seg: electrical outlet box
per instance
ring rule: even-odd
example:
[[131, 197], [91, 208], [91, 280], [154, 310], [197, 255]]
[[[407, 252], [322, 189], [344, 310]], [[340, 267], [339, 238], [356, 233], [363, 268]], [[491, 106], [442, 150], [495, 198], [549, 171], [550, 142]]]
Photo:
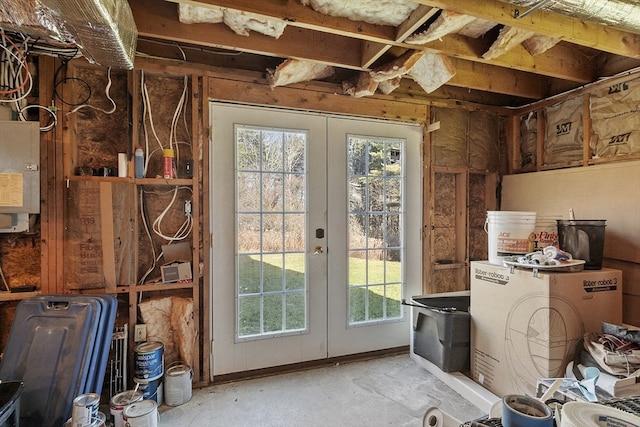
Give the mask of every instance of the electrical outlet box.
[[141, 342], [146, 341], [147, 330], [146, 329], [146, 324], [136, 324], [134, 328], [134, 342]]

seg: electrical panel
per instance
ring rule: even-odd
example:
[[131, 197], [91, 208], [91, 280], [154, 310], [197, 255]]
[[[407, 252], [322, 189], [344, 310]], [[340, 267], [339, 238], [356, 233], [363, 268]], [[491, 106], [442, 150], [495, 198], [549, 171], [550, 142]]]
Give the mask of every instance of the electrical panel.
[[0, 232], [19, 232], [26, 231], [29, 227], [29, 214], [38, 214], [40, 210], [40, 131], [38, 122], [6, 121], [0, 121]]

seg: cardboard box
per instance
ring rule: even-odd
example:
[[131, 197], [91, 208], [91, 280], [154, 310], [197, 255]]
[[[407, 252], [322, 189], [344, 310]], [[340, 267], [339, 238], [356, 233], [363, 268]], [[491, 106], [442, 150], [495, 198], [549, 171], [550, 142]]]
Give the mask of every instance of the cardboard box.
[[187, 282], [192, 280], [191, 258], [191, 246], [189, 242], [180, 242], [175, 244], [163, 245], [162, 247], [165, 264], [161, 266], [162, 283], [183, 282]]
[[510, 394], [526, 394], [535, 396], [537, 379], [563, 377], [566, 365], [573, 359], [573, 352], [576, 342], [587, 332], [601, 332], [601, 321], [620, 325], [622, 321], [622, 274], [620, 270], [606, 269], [567, 273], [539, 273], [535, 277], [533, 271], [519, 268], [512, 269], [495, 265], [483, 261], [471, 262], [471, 374], [473, 379], [498, 396]]

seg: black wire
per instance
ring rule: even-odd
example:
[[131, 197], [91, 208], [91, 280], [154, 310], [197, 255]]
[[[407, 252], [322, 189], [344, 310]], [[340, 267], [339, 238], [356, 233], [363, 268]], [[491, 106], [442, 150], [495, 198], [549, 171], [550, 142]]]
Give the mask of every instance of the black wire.
[[[88, 82], [80, 78], [76, 77], [66, 77], [66, 69], [69, 59], [62, 61], [61, 65], [56, 70], [54, 74], [54, 86], [53, 90], [54, 96], [58, 99], [64, 104], [73, 107], [83, 105], [87, 103], [90, 99], [92, 95], [92, 89]], [[88, 94], [84, 99], [76, 103], [69, 102], [64, 100], [63, 97], [59, 94], [57, 89], [60, 84], [64, 84], [72, 80], [76, 80], [84, 84], [86, 87]], [[60, 80], [58, 80], [58, 76], [61, 70], [65, 70], [64, 72], [65, 76]]]

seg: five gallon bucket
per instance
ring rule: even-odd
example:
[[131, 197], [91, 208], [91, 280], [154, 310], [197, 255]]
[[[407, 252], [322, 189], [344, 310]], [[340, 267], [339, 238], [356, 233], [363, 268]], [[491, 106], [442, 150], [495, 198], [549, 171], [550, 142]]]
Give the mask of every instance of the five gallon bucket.
[[512, 255], [523, 254], [530, 252], [534, 249], [534, 232], [536, 224], [536, 212], [504, 211], [487, 211], [486, 229], [488, 236], [488, 254], [489, 262], [493, 264], [502, 265], [504, 257]]
[[559, 248], [568, 252], [576, 259], [585, 260], [584, 268], [591, 270], [598, 270], [602, 268], [602, 263], [604, 246], [605, 228], [605, 224], [606, 220], [557, 220]]
[[165, 393], [164, 400], [167, 405], [172, 406], [178, 406], [189, 401], [192, 396], [192, 370], [190, 366], [183, 362], [173, 362], [165, 372]]
[[562, 215], [538, 215], [536, 217], [534, 233], [534, 245], [533, 250], [543, 250], [545, 247], [550, 246], [559, 247], [558, 236], [557, 220], [562, 219]]

